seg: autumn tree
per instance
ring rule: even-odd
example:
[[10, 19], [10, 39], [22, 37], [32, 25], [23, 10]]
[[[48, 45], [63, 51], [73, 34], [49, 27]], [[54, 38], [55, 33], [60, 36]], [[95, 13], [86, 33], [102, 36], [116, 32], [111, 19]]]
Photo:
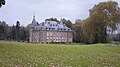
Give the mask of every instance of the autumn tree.
[[90, 16], [87, 18], [83, 27], [84, 29], [84, 34], [87, 42], [90, 43], [106, 43], [107, 41], [107, 27], [109, 27], [113, 30], [116, 30], [116, 26], [120, 21], [120, 8], [118, 7], [118, 3], [114, 1], [109, 1], [107, 2], [102, 2], [97, 5], [96, 5], [91, 9], [90, 10]]
[[72, 26], [73, 29], [75, 33], [74, 34], [73, 41], [79, 43], [83, 43], [83, 39], [84, 41], [83, 36], [83, 24], [81, 20], [78, 21], [77, 19], [76, 21]]

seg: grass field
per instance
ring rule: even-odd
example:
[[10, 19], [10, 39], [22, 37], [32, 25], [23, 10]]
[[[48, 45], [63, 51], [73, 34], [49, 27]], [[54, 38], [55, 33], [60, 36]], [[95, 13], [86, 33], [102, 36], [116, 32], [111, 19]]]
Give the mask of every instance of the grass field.
[[24, 43], [12, 42], [0, 41], [0, 67], [5, 66], [3, 67], [8, 67], [8, 66], [12, 67], [16, 65], [20, 66], [21, 67], [25, 66], [26, 67], [59, 67], [120, 67], [120, 45], [99, 44], [87, 45], [67, 45], [59, 44], [55, 45], [45, 44], [47, 45], [35, 44], [37, 45], [33, 44]]

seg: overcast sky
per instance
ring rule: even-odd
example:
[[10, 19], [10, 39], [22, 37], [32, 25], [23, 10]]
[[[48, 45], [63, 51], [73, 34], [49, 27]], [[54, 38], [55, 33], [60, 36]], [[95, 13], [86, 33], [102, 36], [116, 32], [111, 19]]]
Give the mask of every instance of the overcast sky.
[[[100, 2], [109, 1], [107, 0], [6, 0], [6, 5], [1, 7], [0, 10], [0, 20], [3, 21], [3, 20], [6, 21], [7, 24], [12, 25], [16, 23], [16, 21], [20, 21], [21, 25], [27, 26], [26, 25], [31, 23], [33, 16], [34, 11], [35, 13], [36, 19], [38, 22], [42, 22], [47, 18], [54, 17], [59, 19], [64, 18], [72, 21], [73, 22], [77, 19], [84, 19], [88, 17], [89, 13], [89, 9], [93, 7], [95, 5], [93, 4], [98, 4]], [[113, 0], [116, 1], [119, 3], [120, 3], [120, 0]]]

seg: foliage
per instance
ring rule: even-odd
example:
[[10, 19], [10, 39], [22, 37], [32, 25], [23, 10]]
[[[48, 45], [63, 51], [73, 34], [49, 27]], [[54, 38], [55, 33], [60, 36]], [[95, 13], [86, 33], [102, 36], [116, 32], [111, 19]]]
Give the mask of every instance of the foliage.
[[15, 35], [16, 39], [16, 40], [20, 41], [20, 22], [18, 20], [16, 23], [16, 27], [15, 31], [16, 35], [15, 33], [16, 37]]
[[109, 27], [113, 30], [116, 30], [116, 26], [120, 21], [120, 8], [118, 7], [118, 3], [113, 1], [110, 1], [106, 2], [102, 2], [97, 5], [94, 6], [90, 11], [90, 16], [87, 18], [83, 27], [84, 30], [83, 31], [87, 42], [90, 43], [106, 43], [107, 41], [107, 27]]
[[120, 33], [116, 34], [115, 36], [115, 34], [111, 35], [114, 42], [115, 41], [119, 41], [120, 43]]
[[16, 35], [15, 32], [16, 34], [15, 29], [16, 29], [14, 25], [11, 27], [11, 37], [10, 38], [14, 40], [16, 39], [15, 36]]
[[5, 5], [5, 0], [0, 0], [0, 7], [3, 5]]
[[73, 30], [75, 31], [73, 40], [75, 41], [73, 42], [82, 43], [83, 43], [83, 39], [84, 41], [83, 36], [83, 26], [81, 25], [83, 25], [82, 21], [76, 21], [75, 24], [72, 25]]
[[18, 66], [20, 65], [20, 67], [53, 67], [119, 67], [120, 57], [120, 47], [119, 45], [115, 45], [111, 46], [109, 44], [103, 45], [105, 44], [84, 45], [66, 45], [62, 44], [56, 45], [55, 44], [49, 45], [51, 44], [45, 45], [36, 44], [38, 45], [33, 45], [26, 43], [10, 42], [6, 42], [2, 41], [4, 42], [0, 42], [0, 67], [15, 67], [15, 65]]
[[61, 23], [62, 21], [64, 25], [65, 24], [68, 28], [72, 28], [72, 22], [69, 20], [67, 20], [63, 18], [62, 20], [61, 18]]
[[5, 21], [0, 21], [0, 40], [3, 39], [7, 39], [11, 36], [9, 36], [10, 32], [10, 28], [6, 23]]
[[5, 21], [0, 21], [0, 40], [13, 40], [20, 41], [20, 40], [24, 41], [28, 41], [29, 39], [28, 40], [29, 36], [29, 31], [28, 27], [20, 26], [20, 22], [18, 21], [16, 22], [16, 26], [12, 25], [14, 26], [9, 26], [8, 23], [7, 25]]
[[55, 21], [59, 23], [60, 21], [56, 18], [51, 17], [51, 18], [44, 20], [47, 21]]
[[[64, 19], [64, 18], [60, 20], [60, 21], [56, 18], [51, 17], [51, 18], [44, 20], [47, 21], [54, 21], [59, 22], [57, 23], [63, 22], [63, 25], [64, 23], [67, 27], [72, 28], [72, 22], [69, 20]], [[44, 25], [44, 22], [42, 22], [42, 25]]]

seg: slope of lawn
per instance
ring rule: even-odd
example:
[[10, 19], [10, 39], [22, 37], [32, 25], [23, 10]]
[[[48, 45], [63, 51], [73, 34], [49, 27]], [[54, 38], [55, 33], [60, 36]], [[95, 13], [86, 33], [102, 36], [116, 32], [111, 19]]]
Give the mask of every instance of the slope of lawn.
[[21, 67], [25, 66], [26, 67], [31, 67], [29, 66], [36, 67], [105, 67], [120, 67], [120, 45], [116, 45], [102, 44], [84, 45], [73, 45], [55, 44], [43, 44], [45, 45], [38, 44], [20, 43], [16, 42], [12, 42], [0, 41], [0, 67], [4, 66], [5, 67], [11, 66], [12, 67], [16, 65], [20, 66]]

